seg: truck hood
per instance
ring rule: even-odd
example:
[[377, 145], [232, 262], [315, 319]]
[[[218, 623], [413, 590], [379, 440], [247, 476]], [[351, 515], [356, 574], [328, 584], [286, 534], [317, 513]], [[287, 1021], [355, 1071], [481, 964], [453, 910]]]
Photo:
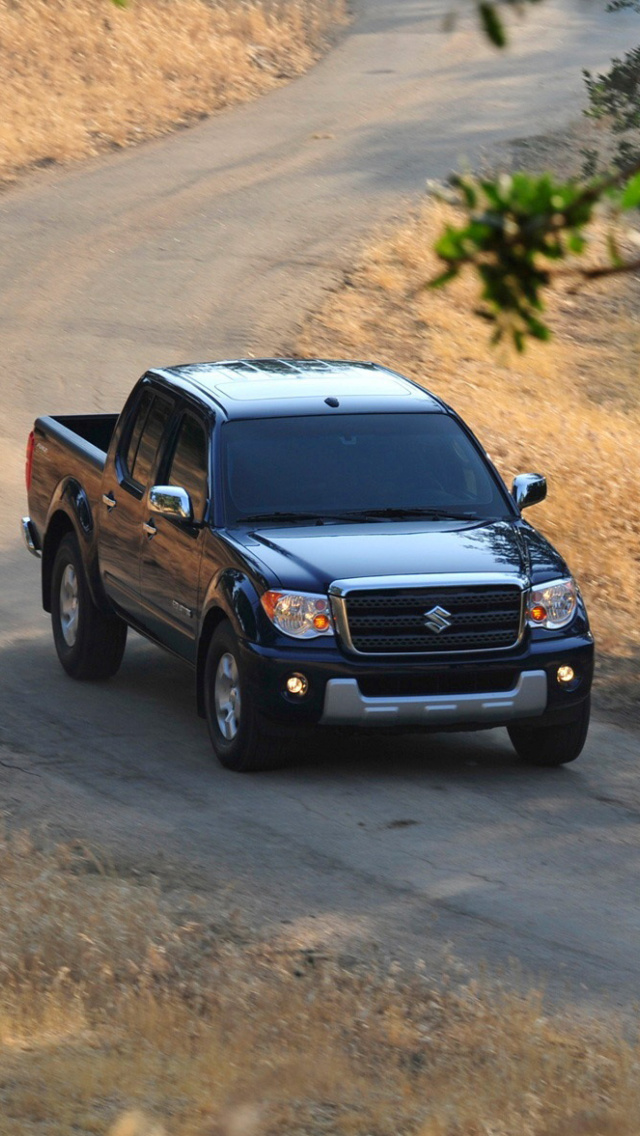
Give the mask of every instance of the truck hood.
[[226, 534], [249, 558], [262, 564], [272, 586], [310, 591], [324, 592], [333, 581], [353, 578], [462, 573], [489, 575], [500, 573], [515, 574], [535, 582], [565, 575], [567, 570], [563, 560], [546, 540], [526, 523], [515, 519], [487, 523], [414, 521], [267, 527], [255, 531], [235, 530]]

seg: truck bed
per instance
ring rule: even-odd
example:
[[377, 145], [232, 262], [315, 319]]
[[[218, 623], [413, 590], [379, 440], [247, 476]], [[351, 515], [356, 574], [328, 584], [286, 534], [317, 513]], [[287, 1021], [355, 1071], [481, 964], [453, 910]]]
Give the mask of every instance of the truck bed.
[[31, 486], [29, 493], [29, 505], [32, 519], [39, 534], [44, 533], [49, 508], [59, 486], [71, 478], [84, 488], [91, 508], [94, 509], [98, 499], [107, 452], [118, 418], [117, 414], [97, 414], [93, 415], [47, 416], [37, 419], [34, 427], [35, 439]]
[[63, 428], [58, 435], [72, 448], [78, 447], [78, 439], [90, 445], [80, 444], [80, 450], [84, 456], [91, 457], [98, 456], [91, 454], [90, 449], [99, 451], [104, 459], [108, 450], [118, 418], [118, 414], [98, 414], [92, 415], [48, 416], [37, 421], [47, 425], [48, 433], [50, 429], [49, 424], [54, 423]]

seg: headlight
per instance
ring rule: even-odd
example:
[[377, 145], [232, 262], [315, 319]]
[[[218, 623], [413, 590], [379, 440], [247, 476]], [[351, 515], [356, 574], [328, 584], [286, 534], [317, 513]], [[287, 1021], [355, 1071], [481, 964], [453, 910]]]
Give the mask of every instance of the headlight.
[[303, 593], [268, 591], [261, 596], [261, 603], [268, 617], [279, 630], [288, 635], [300, 639], [305, 639], [335, 634], [328, 600], [326, 596]]
[[527, 621], [529, 625], [551, 629], [558, 629], [566, 626], [573, 618], [577, 609], [578, 595], [577, 586], [572, 578], [548, 582], [529, 591], [527, 606]]

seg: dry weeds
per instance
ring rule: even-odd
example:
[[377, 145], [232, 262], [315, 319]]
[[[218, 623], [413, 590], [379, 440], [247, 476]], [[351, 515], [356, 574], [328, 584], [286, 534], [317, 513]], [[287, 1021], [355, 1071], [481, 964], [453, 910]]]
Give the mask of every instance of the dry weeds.
[[555, 343], [531, 348], [523, 358], [491, 349], [486, 325], [474, 316], [475, 286], [470, 279], [445, 292], [422, 291], [420, 284], [437, 274], [433, 243], [451, 208], [431, 199], [395, 230], [373, 241], [343, 287], [330, 297], [320, 314], [310, 319], [297, 346], [301, 354], [373, 359], [409, 375], [451, 403], [475, 430], [509, 484], [515, 473], [533, 470], [548, 475], [549, 499], [526, 516], [562, 550], [585, 592], [601, 652], [600, 704], [631, 715], [639, 713], [638, 682], [640, 675], [640, 628], [636, 606], [640, 585], [640, 512], [638, 442], [640, 434], [639, 325], [640, 280], [608, 281], [574, 296], [567, 289], [554, 295], [551, 306]]
[[3, 111], [0, 123], [0, 182], [9, 180], [26, 167], [74, 160], [162, 133], [259, 94], [306, 70], [317, 56], [330, 33], [346, 18], [346, 0], [134, 0], [124, 9], [103, 0], [0, 0], [0, 65]]
[[545, 1013], [538, 993], [520, 997], [475, 983], [450, 985], [446, 975], [434, 979], [420, 967], [410, 976], [395, 967], [341, 962], [328, 952], [269, 946], [207, 922], [175, 917], [155, 889], [112, 877], [80, 849], [63, 848], [47, 855], [23, 838], [0, 842], [0, 1048], [0, 1109], [3, 1136], [62, 1136], [104, 1133], [115, 1123], [114, 1136], [158, 1136], [163, 1126], [169, 1136], [280, 1136], [284, 1133], [391, 1136], [411, 1132], [434, 1136], [636, 1136], [640, 1104], [639, 1049], [614, 1024], [580, 1023], [566, 1015]]

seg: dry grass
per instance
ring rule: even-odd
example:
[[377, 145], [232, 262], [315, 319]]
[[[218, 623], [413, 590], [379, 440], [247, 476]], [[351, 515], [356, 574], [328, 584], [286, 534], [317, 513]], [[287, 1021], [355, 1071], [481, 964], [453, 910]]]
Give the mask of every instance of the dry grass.
[[123, 10], [104, 0], [0, 0], [0, 65], [3, 113], [0, 123], [0, 183], [26, 167], [81, 158], [114, 146], [125, 146], [162, 133], [263, 92], [302, 72], [314, 61], [330, 33], [346, 16], [346, 0], [134, 0]]
[[472, 315], [476, 300], [474, 283], [469, 279], [444, 292], [419, 291], [420, 284], [437, 273], [432, 245], [450, 211], [448, 206], [431, 200], [391, 233], [374, 240], [345, 284], [328, 301], [322, 312], [309, 320], [297, 348], [301, 354], [374, 359], [411, 376], [453, 404], [478, 434], [508, 483], [517, 472], [539, 471], [548, 475], [549, 500], [526, 515], [562, 550], [585, 592], [601, 652], [600, 705], [631, 714], [638, 712], [637, 684], [640, 673], [640, 630], [636, 606], [640, 583], [640, 496], [636, 490], [640, 428], [639, 326], [640, 281], [606, 282], [578, 295], [559, 293], [551, 300], [554, 345], [533, 347], [523, 358], [497, 353], [489, 345], [486, 325]]
[[42, 854], [25, 838], [12, 842], [0, 839], [0, 1048], [0, 1109], [3, 1136], [63, 1136], [105, 1132], [126, 1109], [139, 1111], [114, 1129], [121, 1136], [151, 1136], [153, 1118], [161, 1118], [169, 1136], [281, 1136], [285, 1133], [392, 1136], [410, 1132], [436, 1136], [637, 1136], [640, 1098], [639, 1050], [614, 1027], [544, 1014], [539, 996], [519, 997], [473, 984], [453, 987], [443, 975], [437, 982], [420, 970], [408, 977], [394, 967], [346, 966], [327, 953], [271, 947], [203, 923], [173, 917], [155, 890], [93, 871], [95, 863], [75, 848]]

